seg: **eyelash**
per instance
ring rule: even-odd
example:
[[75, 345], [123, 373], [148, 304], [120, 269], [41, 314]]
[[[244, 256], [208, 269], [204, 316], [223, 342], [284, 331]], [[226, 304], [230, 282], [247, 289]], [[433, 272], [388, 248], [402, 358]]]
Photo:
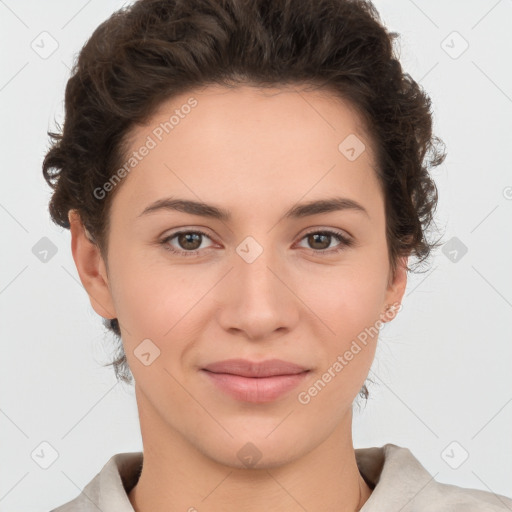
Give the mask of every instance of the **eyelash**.
[[[314, 252], [320, 255], [329, 255], [338, 253], [354, 245], [354, 241], [351, 239], [344, 236], [340, 233], [330, 230], [322, 230], [318, 231], [312, 231], [305, 234], [301, 239], [301, 240], [310, 235], [318, 234], [331, 236], [337, 239], [340, 243], [339, 248], [324, 250], [318, 250], [310, 249]], [[199, 255], [200, 250], [190, 251], [183, 251], [174, 249], [169, 245], [169, 241], [181, 234], [200, 234], [211, 239], [208, 234], [200, 230], [186, 230], [177, 232], [163, 239], [161, 243], [164, 247], [164, 249], [179, 256], [194, 257]]]

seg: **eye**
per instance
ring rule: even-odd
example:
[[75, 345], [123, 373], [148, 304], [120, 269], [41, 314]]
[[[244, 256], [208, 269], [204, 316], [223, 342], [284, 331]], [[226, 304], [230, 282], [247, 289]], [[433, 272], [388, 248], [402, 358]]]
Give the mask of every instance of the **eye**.
[[[199, 251], [203, 237], [210, 238], [207, 234], [199, 230], [195, 230], [193, 231], [179, 231], [163, 239], [161, 242], [165, 249], [175, 254], [186, 256], [199, 256]], [[176, 239], [177, 244], [185, 250], [177, 249], [170, 244], [171, 240]]]
[[[160, 243], [164, 246], [164, 248], [172, 253], [182, 256], [199, 256], [202, 243], [204, 237], [211, 239], [206, 233], [200, 230], [189, 230], [187, 231], [180, 231], [172, 234], [163, 239]], [[354, 245], [354, 241], [350, 238], [338, 232], [330, 230], [322, 230], [320, 231], [312, 231], [306, 234], [301, 240], [306, 240], [316, 254], [327, 255], [339, 252]], [[329, 248], [333, 239], [339, 241], [338, 245], [330, 249]], [[170, 244], [175, 238], [178, 248]]]
[[[333, 253], [337, 253], [345, 249], [354, 245], [354, 243], [352, 239], [338, 232], [330, 230], [324, 230], [320, 231], [312, 231], [306, 234], [302, 239], [307, 241], [314, 250], [314, 252], [328, 255]], [[326, 250], [331, 244], [333, 238], [340, 243], [333, 249]]]

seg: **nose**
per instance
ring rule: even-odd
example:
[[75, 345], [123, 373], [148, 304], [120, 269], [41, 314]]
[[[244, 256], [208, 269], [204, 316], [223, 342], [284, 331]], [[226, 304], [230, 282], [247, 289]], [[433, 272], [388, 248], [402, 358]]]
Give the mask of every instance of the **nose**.
[[219, 321], [225, 331], [242, 332], [249, 340], [262, 340], [281, 335], [286, 331], [293, 329], [299, 319], [299, 306], [300, 302], [291, 282], [291, 273], [286, 270], [286, 262], [270, 248], [263, 247], [258, 244], [260, 249], [253, 240], [249, 240], [246, 244], [242, 243], [233, 256], [233, 267], [223, 284], [223, 302], [219, 312]]

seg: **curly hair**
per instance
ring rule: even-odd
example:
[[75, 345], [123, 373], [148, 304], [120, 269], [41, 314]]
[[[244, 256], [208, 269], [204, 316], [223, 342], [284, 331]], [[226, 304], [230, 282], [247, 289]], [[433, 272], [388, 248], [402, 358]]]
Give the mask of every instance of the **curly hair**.
[[[109, 209], [118, 186], [104, 198], [98, 198], [93, 191], [107, 182], [126, 160], [131, 127], [147, 122], [162, 102], [184, 92], [211, 84], [233, 87], [246, 84], [261, 87], [309, 85], [331, 92], [348, 102], [359, 115], [370, 138], [376, 156], [378, 177], [385, 199], [386, 233], [390, 265], [394, 276], [399, 257], [413, 254], [422, 265], [439, 242], [426, 239], [438, 201], [437, 188], [428, 170], [442, 163], [446, 155], [440, 145], [445, 145], [432, 132], [431, 100], [418, 83], [403, 71], [393, 44], [399, 34], [386, 30], [376, 9], [368, 0], [139, 0], [115, 12], [97, 28], [80, 51], [65, 89], [65, 117], [62, 130], [57, 123], [58, 133], [48, 131], [51, 142], [43, 163], [43, 176], [53, 190], [48, 210], [54, 223], [69, 229], [68, 211], [77, 210], [83, 223], [107, 263], [109, 220]], [[121, 342], [113, 366], [118, 379], [128, 382], [133, 380]], [[119, 322], [115, 319], [104, 319], [104, 325], [121, 341]], [[368, 391], [365, 384], [359, 394], [367, 399]]]

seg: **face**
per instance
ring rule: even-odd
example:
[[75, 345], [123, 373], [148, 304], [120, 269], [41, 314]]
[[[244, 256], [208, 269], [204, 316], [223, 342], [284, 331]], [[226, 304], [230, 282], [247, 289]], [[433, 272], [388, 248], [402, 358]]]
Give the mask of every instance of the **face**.
[[[179, 96], [164, 104], [147, 125], [136, 127], [132, 132], [130, 153], [138, 151], [137, 163], [122, 180], [112, 203], [107, 273], [101, 260], [97, 279], [86, 282], [93, 306], [101, 316], [119, 318], [127, 360], [134, 376], [141, 423], [150, 424], [154, 437], [174, 435], [220, 463], [241, 467], [238, 451], [249, 441], [265, 456], [267, 462], [282, 463], [314, 449], [351, 418], [351, 406], [367, 376], [375, 351], [379, 324], [387, 305], [401, 301], [406, 279], [403, 265], [392, 282], [385, 233], [384, 199], [375, 172], [371, 142], [362, 130], [356, 113], [331, 93], [280, 88], [266, 91], [250, 87], [231, 89], [211, 86]], [[276, 377], [258, 385], [255, 378], [224, 378], [204, 371], [209, 364], [235, 358], [258, 362], [271, 359], [285, 360], [308, 370], [298, 377]], [[185, 206], [145, 209], [164, 199], [206, 203], [210, 208]], [[338, 199], [337, 207], [304, 206]]]

